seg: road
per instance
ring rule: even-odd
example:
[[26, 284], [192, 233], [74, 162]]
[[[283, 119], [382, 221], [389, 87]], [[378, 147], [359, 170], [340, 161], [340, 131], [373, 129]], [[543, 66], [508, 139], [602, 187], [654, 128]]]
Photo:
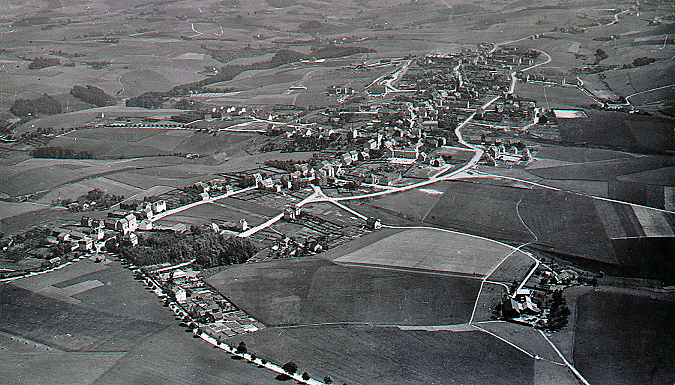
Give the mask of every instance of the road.
[[221, 195], [214, 197], [191, 203], [174, 209], [168, 210], [162, 213], [156, 215], [151, 219], [149, 220], [151, 223], [162, 219], [166, 217], [186, 210], [203, 204], [216, 202], [216, 201], [239, 194], [245, 192], [250, 191], [256, 188], [252, 186], [246, 188]]
[[[246, 238], [256, 233], [269, 227], [283, 218], [283, 212], [260, 225], [247, 230], [237, 235], [237, 237]], [[297, 204], [298, 207], [301, 207], [309, 203], [315, 202], [321, 196], [325, 197], [322, 191], [317, 187], [313, 186], [315, 192]]]
[[630, 103], [630, 98], [639, 95], [655, 91], [668, 88], [675, 87], [675, 84], [671, 84], [669, 85], [663, 86], [650, 89], [634, 93], [629, 95], [625, 98], [627, 103]]

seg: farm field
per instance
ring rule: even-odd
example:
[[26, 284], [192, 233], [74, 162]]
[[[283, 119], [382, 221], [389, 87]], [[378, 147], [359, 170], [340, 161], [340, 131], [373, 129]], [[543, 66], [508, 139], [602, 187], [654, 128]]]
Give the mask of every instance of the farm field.
[[235, 304], [266, 325], [304, 325], [320, 323], [351, 322], [357, 323], [419, 325], [453, 324], [467, 322], [470, 316], [480, 284], [478, 280], [434, 274], [425, 274], [385, 269], [340, 266], [325, 260], [304, 258], [235, 266], [211, 277], [207, 281]]
[[[187, 333], [175, 323], [139, 344], [93, 383], [97, 385], [120, 384], [160, 383], [165, 384], [195, 384], [215, 383], [232, 385], [249, 384], [271, 385], [278, 384], [274, 373], [239, 360], [232, 360], [230, 355], [219, 349], [215, 349], [200, 339], [193, 339], [191, 333]], [[170, 313], [168, 309], [162, 308], [165, 312]]]
[[[1, 310], [0, 325], [1, 366], [7, 375], [0, 382], [15, 383], [14, 379], [29, 383], [155, 383], [159, 377], [165, 383], [185, 384], [214, 383], [240, 384], [244, 383], [271, 384], [274, 378], [272, 373], [240, 361], [230, 360], [227, 354], [193, 338], [180, 327], [169, 310], [139, 282], [134, 280], [131, 273], [115, 262], [96, 264], [89, 260], [82, 261], [47, 274], [31, 277], [0, 286]], [[79, 302], [76, 306], [37, 294], [57, 289], [64, 290], [97, 281], [103, 284], [73, 295]], [[38, 366], [43, 370], [34, 370]]]
[[639, 152], [661, 152], [675, 148], [675, 136], [672, 129], [673, 125], [672, 121], [663, 118], [649, 117], [625, 113], [605, 111], [585, 110], [589, 118], [559, 120], [560, 137], [564, 142], [573, 143], [584, 143]]
[[46, 207], [42, 205], [38, 205], [31, 203], [26, 203], [4, 202], [0, 202], [0, 220], [10, 217], [43, 209]]
[[400, 232], [373, 243], [365, 247], [335, 259], [338, 264], [403, 268], [415, 271], [430, 271], [455, 273], [473, 276], [484, 276], [494, 269], [504, 258], [512, 252], [511, 248], [503, 244], [472, 236], [431, 229], [413, 229]]
[[221, 221], [230, 222], [238, 224], [240, 219], [246, 219], [250, 227], [260, 225], [270, 218], [250, 211], [247, 211], [223, 204], [218, 201], [216, 202], [199, 205], [169, 216], [154, 223], [157, 225], [163, 225], [174, 224], [178, 222], [187, 222], [195, 225], [208, 224], [214, 221]]
[[281, 363], [292, 361], [297, 364], [300, 372], [306, 371], [315, 378], [320, 379], [329, 374], [335, 383], [366, 384], [386, 384], [453, 383], [532, 384], [534, 372], [534, 360], [504, 343], [484, 333], [477, 331], [458, 332], [442, 331], [435, 332], [415, 331], [406, 331], [393, 327], [353, 326], [306, 326], [298, 328], [269, 328], [261, 332], [234, 338], [227, 342], [236, 346], [241, 340], [245, 341], [249, 350], [257, 352], [258, 356]]
[[428, 213], [424, 221], [430, 224], [484, 236], [494, 239], [507, 239], [517, 241], [530, 241], [534, 238], [520, 220], [516, 211], [519, 202], [526, 192], [521, 189], [461, 182], [453, 182], [446, 190], [441, 198]]
[[582, 296], [578, 302], [578, 312], [574, 350], [574, 362], [579, 371], [592, 383], [633, 383], [650, 384], [669, 383], [675, 381], [675, 372], [670, 364], [675, 358], [675, 336], [673, 330], [665, 320], [672, 319], [675, 307], [671, 301], [660, 301], [618, 293], [594, 292]]
[[607, 235], [602, 230], [601, 220], [595, 213], [595, 207], [592, 199], [576, 195], [540, 189], [528, 190], [483, 184], [456, 182], [428, 214], [426, 222], [488, 237], [516, 242], [529, 242], [547, 249], [609, 263], [617, 263], [614, 251]]
[[166, 324], [125, 317], [113, 316], [99, 310], [87, 309], [46, 297], [12, 285], [3, 285], [0, 289], [2, 294], [0, 330], [67, 351], [94, 352], [102, 352], [106, 351], [121, 352], [127, 351], [145, 338], [165, 328]]
[[428, 186], [423, 189], [417, 189], [389, 195], [375, 200], [371, 204], [376, 208], [396, 214], [403, 215], [405, 219], [421, 222], [426, 216], [431, 207], [436, 203], [447, 187], [447, 183], [441, 182]]

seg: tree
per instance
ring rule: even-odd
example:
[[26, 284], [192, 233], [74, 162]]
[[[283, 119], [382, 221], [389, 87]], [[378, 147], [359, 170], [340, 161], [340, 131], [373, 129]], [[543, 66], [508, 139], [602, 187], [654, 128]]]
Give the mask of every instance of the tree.
[[310, 379], [310, 374], [309, 376], [308, 372], [304, 372], [302, 375], [302, 379], [306, 381]]
[[323, 382], [327, 384], [333, 383], [331, 382], [333, 381], [331, 376], [328, 375], [324, 377]]
[[298, 368], [296, 363], [292, 362], [288, 362], [282, 366], [282, 369], [287, 373], [291, 375], [295, 374], [297, 372]]
[[107, 104], [113, 98], [108, 95], [101, 89], [97, 87], [91, 85], [87, 85], [86, 87], [75, 85], [70, 92], [73, 96], [87, 103], [93, 104], [100, 107], [108, 105]]
[[247, 353], [247, 347], [244, 341], [241, 341], [238, 347], [237, 348], [236, 352], [240, 354], [244, 354]]

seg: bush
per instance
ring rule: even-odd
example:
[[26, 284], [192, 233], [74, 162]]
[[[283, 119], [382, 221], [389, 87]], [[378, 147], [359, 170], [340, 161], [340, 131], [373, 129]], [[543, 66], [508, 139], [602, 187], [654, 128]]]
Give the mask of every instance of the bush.
[[333, 381], [331, 376], [328, 375], [324, 377], [323, 382], [327, 384], [333, 383], [331, 382]]
[[240, 354], [243, 354], [247, 353], [247, 347], [244, 341], [241, 341], [239, 345], [236, 350], [236, 352]]
[[282, 369], [287, 373], [292, 375], [296, 373], [298, 369], [297, 364], [296, 364], [293, 362], [288, 362], [282, 366]]
[[19, 117], [25, 117], [31, 115], [42, 114], [51, 115], [60, 113], [62, 110], [60, 103], [54, 98], [45, 93], [42, 97], [33, 100], [25, 99], [20, 99], [16, 100], [10, 109], [11, 113]]
[[73, 96], [87, 103], [93, 104], [100, 107], [108, 105], [109, 102], [112, 98], [103, 91], [102, 89], [89, 85], [85, 87], [75, 85], [70, 92]]
[[90, 152], [86, 151], [75, 151], [59, 147], [41, 147], [31, 151], [30, 155], [36, 158], [66, 159], [93, 159], [94, 157]]
[[309, 374], [307, 373], [309, 372], [304, 372], [302, 375], [302, 379], [306, 381], [310, 379], [311, 378]]
[[60, 65], [60, 60], [56, 58], [45, 58], [37, 57], [39, 58], [35, 58], [29, 65], [28, 68], [31, 69], [41, 69], [46, 68], [52, 66], [56, 66]]

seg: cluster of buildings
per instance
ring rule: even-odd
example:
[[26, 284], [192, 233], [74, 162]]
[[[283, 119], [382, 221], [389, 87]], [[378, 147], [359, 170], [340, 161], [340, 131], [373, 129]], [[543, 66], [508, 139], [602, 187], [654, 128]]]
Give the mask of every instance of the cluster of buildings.
[[192, 323], [199, 325], [199, 331], [219, 340], [239, 334], [257, 331], [266, 328], [263, 324], [248, 315], [234, 305], [215, 289], [209, 286], [203, 281], [198, 272], [188, 268], [189, 263], [176, 266], [154, 267], [147, 267], [138, 271], [141, 279], [144, 274], [147, 278], [146, 284], [158, 285], [159, 289], [156, 293], [175, 314]]

